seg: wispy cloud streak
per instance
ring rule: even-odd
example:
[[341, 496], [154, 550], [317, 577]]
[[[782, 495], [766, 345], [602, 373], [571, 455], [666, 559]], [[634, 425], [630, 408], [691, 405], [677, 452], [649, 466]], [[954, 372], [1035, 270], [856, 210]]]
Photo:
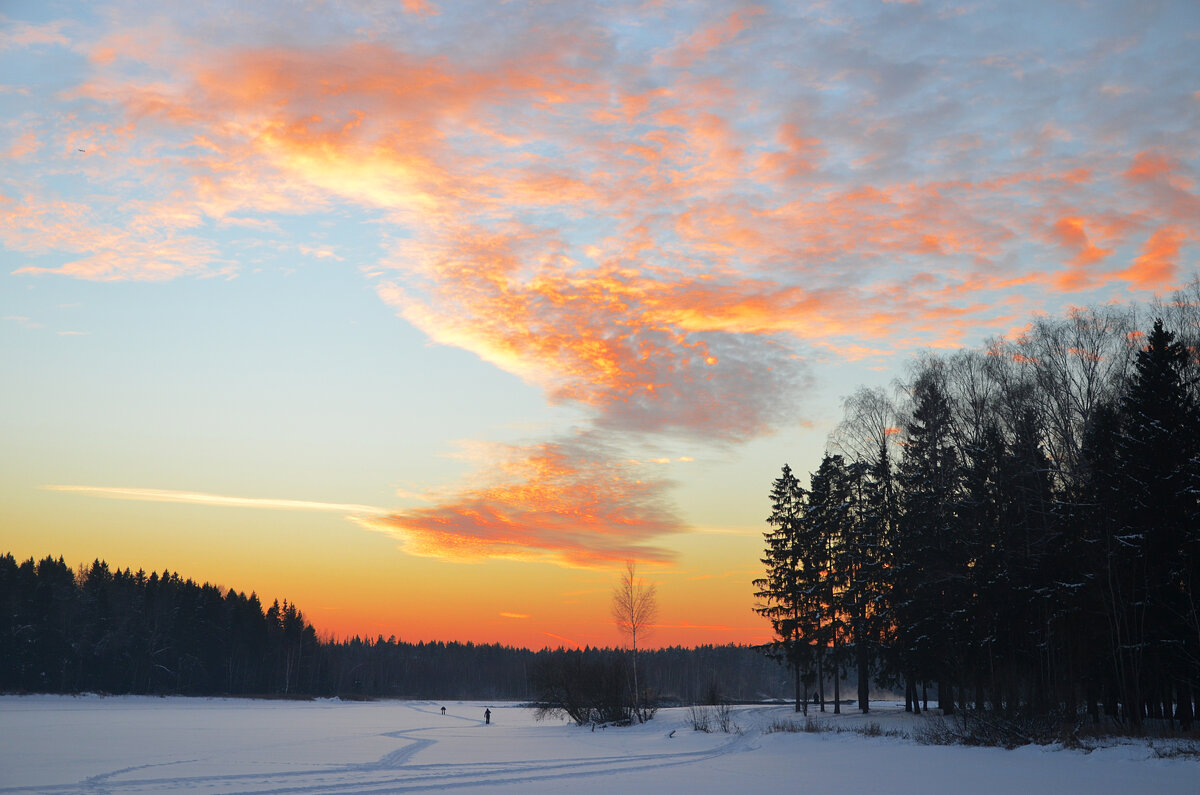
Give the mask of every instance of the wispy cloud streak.
[[270, 498], [249, 498], [196, 492], [141, 488], [84, 486], [74, 485], [45, 485], [44, 490], [72, 493], [99, 498], [148, 502], [180, 503], [216, 507], [262, 509], [270, 510], [330, 512], [354, 515], [384, 515], [389, 512], [385, 509], [367, 505]]

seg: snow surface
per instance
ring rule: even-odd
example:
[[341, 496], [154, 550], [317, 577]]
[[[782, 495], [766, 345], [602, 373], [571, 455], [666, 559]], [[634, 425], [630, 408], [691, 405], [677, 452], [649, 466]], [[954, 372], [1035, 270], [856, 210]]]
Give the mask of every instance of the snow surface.
[[[763, 732], [776, 721], [803, 722], [788, 706], [737, 707], [734, 715], [741, 734], [708, 734], [692, 731], [688, 709], [667, 709], [643, 726], [589, 730], [557, 721], [536, 721], [531, 710], [514, 705], [477, 702], [312, 702], [134, 697], [0, 696], [0, 793], [395, 793], [446, 790], [506, 793], [791, 793], [795, 792], [980, 793], [1200, 793], [1200, 763], [1188, 758], [1160, 759], [1144, 744], [1118, 745], [1089, 753], [1033, 746], [1014, 750], [922, 746], [907, 739], [854, 734]], [[884, 729], [911, 731], [922, 721], [891, 705], [880, 705], [867, 717], [853, 711], [818, 718], [846, 728], [874, 721]], [[492, 726], [482, 723], [485, 706], [492, 709]]]

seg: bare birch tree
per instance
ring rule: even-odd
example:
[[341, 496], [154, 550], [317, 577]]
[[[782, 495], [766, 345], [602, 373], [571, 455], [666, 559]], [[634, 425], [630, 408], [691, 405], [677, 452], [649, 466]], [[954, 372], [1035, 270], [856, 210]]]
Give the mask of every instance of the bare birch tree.
[[642, 708], [641, 692], [638, 684], [637, 657], [639, 636], [645, 638], [658, 614], [656, 586], [636, 576], [636, 567], [633, 561], [627, 561], [625, 571], [613, 592], [611, 608], [612, 618], [623, 635], [628, 638], [633, 660], [634, 713], [640, 723], [648, 717]]

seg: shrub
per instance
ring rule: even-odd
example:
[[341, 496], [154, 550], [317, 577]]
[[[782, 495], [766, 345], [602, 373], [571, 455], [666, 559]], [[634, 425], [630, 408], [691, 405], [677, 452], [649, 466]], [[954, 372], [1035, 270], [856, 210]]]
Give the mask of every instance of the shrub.
[[[628, 725], [634, 717], [630, 674], [624, 655], [608, 652], [557, 651], [541, 661], [534, 673], [534, 680], [539, 694], [535, 714], [538, 719], [565, 715], [579, 725], [594, 724]], [[643, 721], [651, 718], [657, 709], [645, 697], [639, 719]]]
[[777, 719], [763, 730], [763, 734], [780, 733], [798, 733], [802, 731], [799, 725], [792, 721]]
[[1044, 714], [1005, 716], [977, 710], [960, 710], [952, 721], [939, 717], [927, 717], [923, 726], [914, 731], [914, 739], [919, 743], [933, 745], [960, 745], [1012, 748], [1033, 744], [1046, 745], [1059, 742], [1068, 747], [1079, 747], [1078, 732], [1079, 726], [1066, 719], [1064, 715]]
[[766, 734], [779, 732], [819, 734], [833, 731], [832, 727], [813, 720], [807, 717], [802, 725], [793, 721], [778, 719], [764, 730]]
[[714, 731], [725, 733], [741, 733], [741, 728], [734, 720], [731, 706], [727, 703], [723, 703], [712, 706], [693, 705], [690, 709], [690, 719], [694, 731], [701, 731], [707, 733]]

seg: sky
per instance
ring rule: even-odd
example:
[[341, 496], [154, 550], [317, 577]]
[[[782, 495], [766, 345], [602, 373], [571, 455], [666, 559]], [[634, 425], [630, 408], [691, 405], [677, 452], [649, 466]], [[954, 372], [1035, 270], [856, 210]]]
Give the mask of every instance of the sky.
[[466, 2], [354, 0], [343, 2], [2, 2], [0, 25], [0, 552], [155, 570], [296, 603], [324, 636], [496, 642], [534, 647], [619, 644], [609, 597], [626, 560], [657, 587], [660, 612], [649, 645], [766, 642], [771, 628], [753, 611], [770, 485], [785, 462], [802, 475], [816, 469], [845, 398], [861, 385], [890, 387], [913, 356], [1020, 334], [1035, 315], [1106, 302], [1144, 302], [1195, 277], [1200, 249], [1200, 6], [1194, 2]]

